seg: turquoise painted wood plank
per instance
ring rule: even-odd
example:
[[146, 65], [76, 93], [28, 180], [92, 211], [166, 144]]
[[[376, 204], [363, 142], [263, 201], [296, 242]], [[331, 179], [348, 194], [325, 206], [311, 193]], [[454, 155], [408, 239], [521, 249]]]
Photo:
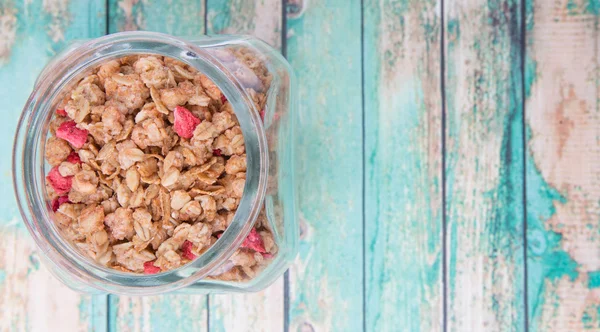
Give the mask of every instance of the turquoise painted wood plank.
[[209, 318], [209, 331], [248, 331], [257, 332], [284, 331], [284, 291], [283, 278], [281, 278], [265, 290], [256, 293], [246, 294], [220, 294], [210, 295]]
[[235, 0], [207, 0], [207, 34], [248, 34], [256, 36], [260, 38], [276, 48], [281, 48], [282, 32], [282, 24], [283, 18], [282, 13], [281, 0], [259, 0], [255, 1]]
[[[93, 297], [80, 295], [60, 283], [40, 262], [33, 241], [27, 233], [17, 210], [12, 188], [11, 158], [7, 157], [0, 160], [0, 191], [2, 195], [0, 201], [0, 308], [0, 331], [18, 331], [35, 330], [104, 331], [106, 326], [106, 296]], [[4, 143], [0, 145], [0, 152], [5, 156], [10, 156], [17, 121], [26, 100], [41, 69], [54, 54], [66, 46], [70, 40], [102, 36], [105, 32], [105, 20], [106, 10], [104, 1], [30, 1], [18, 0], [0, 2], [0, 97], [4, 102], [3, 118], [0, 124], [0, 137]]]
[[109, 6], [109, 32], [112, 33], [121, 31], [142, 30], [161, 32], [179, 36], [195, 36], [204, 34], [204, 0], [168, 0], [164, 1], [114, 0], [108, 0]]
[[353, 331], [362, 329], [364, 320], [363, 309], [363, 293], [362, 168], [361, 32], [361, 1], [312, 0], [299, 2], [304, 8], [290, 7], [287, 23], [287, 57], [296, 71], [298, 79], [299, 111], [298, 148], [296, 152], [301, 235], [298, 257], [289, 274], [289, 331]]
[[442, 111], [441, 88], [441, 32], [440, 1], [400, 0], [379, 1], [369, 0], [364, 2], [364, 71], [366, 166], [365, 219], [366, 257], [366, 326], [369, 331], [441, 331], [443, 327], [443, 306], [442, 269], [443, 255], [442, 236], [442, 132], [441, 121]]
[[[209, 331], [284, 331], [284, 291], [283, 278], [280, 279], [264, 291], [250, 294], [218, 294], [209, 296]], [[216, 0], [208, 0], [207, 5], [207, 20], [208, 34], [228, 33], [247, 34], [255, 35], [276, 47], [281, 46], [282, 16], [281, 0], [263, 0], [257, 1], [231, 0], [226, 1]]]
[[470, 0], [466, 1], [448, 1], [444, 3], [445, 30], [446, 144], [446, 158], [447, 276], [447, 326], [450, 331], [521, 331], [525, 329], [524, 281], [524, 224], [523, 179], [524, 173], [523, 146], [522, 77], [521, 65], [522, 39], [521, 4], [519, 0], [506, 0], [486, 2]]
[[109, 299], [110, 308], [109, 313], [109, 322], [108, 331], [155, 331], [159, 332], [170, 331], [207, 331], [207, 318], [206, 296], [200, 295], [169, 295], [138, 297], [115, 296], [111, 295]]
[[[203, 295], [172, 295], [141, 297], [130, 297], [110, 295], [109, 331], [206, 331], [208, 322], [207, 297]], [[204, 1], [165, 1], [109, 0], [109, 28], [111, 32], [140, 29], [160, 32], [183, 36], [192, 36], [204, 34]]]
[[548, 1], [528, 0], [527, 5], [526, 111], [527, 137], [527, 198], [528, 226], [527, 230], [528, 304], [530, 331], [579, 331], [600, 329], [600, 302], [598, 277], [600, 269], [600, 101], [600, 15], [600, 4], [596, 1]]
[[15, 225], [9, 226], [3, 225], [0, 229], [0, 308], [0, 331], [106, 331], [107, 311], [106, 296], [97, 296], [83, 295], [71, 290], [52, 275], [42, 263], [32, 240], [24, 228], [16, 229]]

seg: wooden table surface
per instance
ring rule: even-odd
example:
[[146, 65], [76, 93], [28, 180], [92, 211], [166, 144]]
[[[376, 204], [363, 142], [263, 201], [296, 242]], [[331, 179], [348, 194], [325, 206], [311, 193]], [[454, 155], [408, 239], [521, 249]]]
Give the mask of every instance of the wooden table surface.
[[[0, 331], [444, 331], [600, 331], [600, 2], [596, 0], [315, 0], [190, 0], [92, 0], [0, 0], [0, 97], [2, 101], [0, 183]], [[71, 41], [136, 28], [185, 36], [220, 33], [252, 33], [281, 49], [297, 72], [300, 105], [299, 144], [296, 152], [301, 235], [300, 254], [287, 274], [264, 292], [246, 295], [122, 297], [80, 295], [64, 287], [40, 264], [32, 241], [22, 224], [13, 197], [9, 154], [17, 120], [35, 79], [47, 60]]]

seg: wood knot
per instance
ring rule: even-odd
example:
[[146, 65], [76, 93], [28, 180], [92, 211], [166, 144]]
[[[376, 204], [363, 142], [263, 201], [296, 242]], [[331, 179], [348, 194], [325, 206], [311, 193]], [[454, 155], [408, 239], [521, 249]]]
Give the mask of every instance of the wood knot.
[[285, 0], [285, 11], [289, 19], [295, 19], [300, 17], [304, 11], [305, 9], [305, 0]]

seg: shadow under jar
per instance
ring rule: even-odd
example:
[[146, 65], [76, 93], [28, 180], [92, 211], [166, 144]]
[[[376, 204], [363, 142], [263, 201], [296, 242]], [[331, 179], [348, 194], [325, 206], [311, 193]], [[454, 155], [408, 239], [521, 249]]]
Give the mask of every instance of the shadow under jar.
[[[58, 55], [47, 65], [38, 78], [18, 124], [13, 153], [13, 179], [19, 207], [25, 223], [35, 241], [42, 259], [54, 275], [73, 289], [88, 293], [110, 293], [132, 295], [149, 295], [176, 291], [184, 293], [251, 292], [265, 288], [282, 275], [296, 255], [298, 238], [294, 168], [295, 78], [289, 65], [278, 52], [258, 39], [246, 36], [204, 36], [185, 40], [162, 34], [147, 32], [124, 32], [84, 42], [75, 43]], [[73, 90], [79, 82], [104, 63], [131, 55], [158, 56], [177, 60], [205, 75], [217, 86], [222, 94], [222, 102], [232, 108], [243, 135], [246, 158], [246, 169], [244, 189], [233, 218], [211, 246], [199, 252], [183, 265], [154, 274], [141, 274], [114, 269], [98, 262], [65, 238], [55, 220], [56, 202], [46, 192], [46, 176], [53, 168], [45, 159], [46, 147], [58, 108], [64, 105], [65, 94]], [[254, 267], [243, 269], [238, 265], [239, 253], [245, 251], [260, 254]], [[263, 236], [272, 234], [273, 243], [260, 243], [271, 251], [255, 248], [251, 243], [262, 232]], [[185, 253], [186, 248], [173, 248], [179, 253]]]

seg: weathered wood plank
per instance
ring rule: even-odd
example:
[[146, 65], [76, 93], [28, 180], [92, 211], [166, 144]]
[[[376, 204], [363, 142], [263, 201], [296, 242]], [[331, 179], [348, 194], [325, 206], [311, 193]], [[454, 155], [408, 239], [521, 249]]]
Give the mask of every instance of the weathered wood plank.
[[[205, 331], [207, 327], [207, 297], [203, 295], [173, 295], [142, 297], [134, 297], [116, 296], [110, 295], [109, 299], [110, 307], [110, 331], [181, 331], [185, 330], [196, 331]], [[192, 36], [204, 34], [204, 1], [199, 0], [189, 1], [178, 0], [174, 1], [165, 1], [109, 0], [109, 28], [110, 32], [143, 29], [183, 36]]]
[[522, 331], [525, 327], [524, 284], [524, 260], [523, 145], [521, 53], [522, 39], [521, 4], [519, 0], [477, 1], [455, 1], [444, 1], [446, 72], [446, 156], [447, 274], [447, 327], [453, 331]]
[[0, 309], [0, 331], [48, 330], [81, 331], [104, 331], [106, 324], [106, 296], [93, 297], [81, 295], [69, 289], [52, 276], [40, 262], [33, 241], [24, 228], [13, 197], [10, 155], [16, 124], [22, 108], [33, 87], [33, 83], [46, 62], [70, 40], [102, 36], [105, 32], [105, 1], [27, 1], [19, 0], [0, 3], [0, 87], [0, 97], [4, 104], [0, 126], [0, 137], [4, 143], [0, 145], [0, 151], [5, 158], [0, 158], [0, 191], [2, 195], [0, 201]]
[[109, 32], [112, 33], [121, 31], [142, 30], [161, 32], [179, 36], [195, 36], [204, 34], [204, 0], [191, 0], [147, 1], [141, 0], [109, 0]]
[[137, 297], [115, 296], [109, 296], [110, 306], [109, 331], [206, 331], [207, 329], [207, 319], [206, 296], [198, 295], [165, 295], [159, 296]]
[[14, 224], [0, 226], [0, 308], [0, 331], [48, 331], [53, 330], [76, 331], [105, 331], [107, 314], [106, 296], [95, 296], [83, 295], [71, 290], [52, 275], [46, 267], [41, 263], [33, 241], [23, 227], [18, 227]]
[[595, 1], [553, 1], [529, 0], [527, 17], [526, 116], [528, 129], [527, 146], [528, 274], [528, 308], [531, 331], [575, 331], [600, 329], [600, 301], [597, 276], [600, 269], [600, 52], [599, 2]]
[[288, 8], [293, 15], [288, 15], [287, 26], [287, 55], [298, 76], [299, 111], [300, 119], [299, 128], [296, 132], [299, 137], [296, 159], [301, 230], [299, 256], [289, 273], [290, 304], [289, 331], [352, 331], [362, 329], [364, 321], [363, 307], [362, 200], [362, 122], [361, 73], [361, 6], [359, 1], [310, 0], [301, 2], [306, 8]]
[[442, 242], [442, 132], [441, 121], [442, 111], [441, 88], [441, 35], [440, 0], [423, 1], [395, 0], [383, 1], [370, 0], [364, 2], [364, 42], [366, 174], [365, 210], [366, 266], [366, 326], [372, 331], [392, 331], [400, 329], [414, 331], [441, 331], [443, 327], [443, 299], [442, 276], [443, 249]]
[[[209, 296], [209, 324], [210, 331], [284, 331], [284, 292], [283, 278], [281, 278], [266, 290], [253, 294], [218, 294]], [[265, 0], [255, 1], [231, 0], [227, 1], [215, 0], [208, 0], [207, 5], [207, 34], [225, 33], [248, 34], [254, 35], [266, 41], [275, 47], [279, 48], [281, 44], [282, 18], [281, 0]]]
[[209, 319], [210, 323], [210, 331], [250, 331], [257, 332], [284, 331], [283, 277], [269, 287], [261, 292], [249, 294], [222, 294], [210, 295]]
[[282, 13], [281, 0], [259, 0], [255, 1], [235, 0], [208, 0], [207, 5], [207, 34], [249, 34], [260, 38], [276, 48], [281, 48], [282, 20]]

